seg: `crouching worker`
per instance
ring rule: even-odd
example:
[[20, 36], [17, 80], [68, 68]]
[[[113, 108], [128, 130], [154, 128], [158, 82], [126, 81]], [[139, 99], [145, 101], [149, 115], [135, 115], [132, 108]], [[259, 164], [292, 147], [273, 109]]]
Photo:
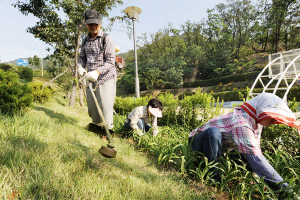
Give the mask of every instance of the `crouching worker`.
[[[148, 102], [148, 106], [141, 106], [137, 107], [129, 113], [125, 122], [124, 127], [127, 129], [131, 129], [133, 130], [140, 136], [144, 135], [147, 132], [152, 128], [153, 135], [155, 136], [158, 134], [157, 119], [158, 117], [162, 117], [162, 115], [163, 105], [161, 101], [157, 99], [152, 99]], [[152, 127], [148, 124], [152, 123]]]
[[[282, 99], [273, 94], [267, 93], [263, 93], [246, 102], [239, 107], [236, 107], [232, 113], [221, 115], [210, 120], [201, 127], [199, 127], [192, 131], [189, 136], [189, 142], [193, 151], [198, 152], [202, 152], [207, 158], [209, 162], [218, 162], [218, 157], [222, 156], [222, 147], [231, 147], [240, 153], [240, 159], [247, 163], [247, 166], [260, 177], [274, 190], [288, 187], [287, 183], [277, 184], [283, 181], [283, 179], [269, 163], [263, 155], [260, 146], [260, 141], [262, 129], [264, 126], [268, 126], [272, 124], [284, 124], [293, 127], [297, 127], [299, 133], [300, 130], [293, 113]], [[213, 168], [213, 177], [216, 181], [220, 181], [220, 177], [216, 168]]]

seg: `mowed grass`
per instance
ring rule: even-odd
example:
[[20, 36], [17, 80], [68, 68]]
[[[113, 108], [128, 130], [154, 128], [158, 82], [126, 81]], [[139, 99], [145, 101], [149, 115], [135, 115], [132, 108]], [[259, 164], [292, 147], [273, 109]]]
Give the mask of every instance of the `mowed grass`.
[[36, 104], [32, 110], [23, 115], [11, 117], [0, 115], [0, 199], [7, 199], [132, 199], [224, 199], [219, 195], [215, 194], [213, 189], [202, 186], [171, 170], [166, 170], [157, 166], [148, 155], [138, 151], [126, 138], [115, 137], [115, 142], [118, 158], [110, 159], [103, 157], [97, 152], [100, 147], [107, 144], [107, 141], [84, 129], [90, 121], [86, 108], [78, 105], [74, 108], [69, 108], [67, 100], [57, 95], [52, 98], [50, 102], [43, 104]]

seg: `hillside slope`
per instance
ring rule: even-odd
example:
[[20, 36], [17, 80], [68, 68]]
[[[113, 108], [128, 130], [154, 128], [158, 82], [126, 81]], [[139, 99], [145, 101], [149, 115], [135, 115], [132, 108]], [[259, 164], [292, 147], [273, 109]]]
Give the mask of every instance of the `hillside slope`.
[[108, 159], [101, 156], [97, 151], [102, 146], [108, 143], [93, 133], [89, 132], [83, 128], [91, 120], [88, 116], [86, 107], [69, 108], [66, 100], [59, 96], [55, 96], [48, 104], [36, 104], [32, 110], [22, 116], [11, 117], [0, 115], [0, 199], [7, 199], [96, 199], [210, 199], [223, 199], [222, 196], [216, 196], [210, 193], [211, 189], [199, 185], [174, 172], [161, 169], [146, 155], [135, 150], [134, 146], [127, 139], [116, 137], [115, 142], [118, 153], [116, 159]]

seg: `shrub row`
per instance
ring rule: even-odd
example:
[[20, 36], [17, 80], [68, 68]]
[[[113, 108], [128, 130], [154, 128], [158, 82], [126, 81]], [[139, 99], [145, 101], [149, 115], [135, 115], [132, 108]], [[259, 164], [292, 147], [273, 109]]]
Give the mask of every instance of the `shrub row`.
[[[199, 87], [195, 93], [188, 95], [184, 95], [183, 99], [179, 99], [180, 96], [176, 97], [171, 93], [164, 93], [160, 94], [157, 98], [162, 101], [163, 105], [164, 105], [163, 116], [159, 121], [160, 125], [182, 125], [189, 128], [196, 127], [219, 113], [221, 109], [221, 105], [217, 102], [222, 101], [240, 101], [246, 99], [249, 89], [231, 91], [216, 93], [202, 93]], [[121, 97], [117, 97], [114, 105], [114, 109], [118, 114], [127, 116], [135, 107], [140, 106], [146, 106], [151, 97], [150, 96], [140, 97], [141, 98], [127, 97], [123, 98]], [[299, 101], [300, 91], [300, 87], [295, 87], [290, 90], [288, 97], [288, 101]], [[277, 95], [281, 97], [284, 95], [283, 91], [279, 91]], [[255, 93], [261, 93], [263, 89], [255, 89]], [[217, 105], [217, 107], [213, 106]]]
[[[220, 113], [220, 107], [218, 103], [216, 109], [214, 106], [216, 102], [215, 98], [210, 94], [201, 92], [200, 87], [193, 96], [185, 96], [181, 101], [171, 93], [165, 93], [161, 94], [157, 97], [163, 104], [164, 108], [163, 113], [163, 117], [159, 121], [160, 125], [168, 125], [166, 126], [175, 125], [182, 125], [185, 127], [190, 128], [201, 125], [198, 123], [201, 123]], [[120, 98], [122, 97], [116, 97], [114, 108], [117, 113], [127, 116], [135, 107], [140, 106], [146, 106], [151, 97], [147, 97], [142, 97], [138, 98], [130, 97]], [[198, 117], [201, 116], [201, 118]]]
[[[246, 97], [248, 92], [247, 88], [242, 90], [228, 91], [216, 93], [213, 93], [212, 95], [215, 99], [219, 98], [220, 101], [239, 101], [243, 99], [241, 99], [241, 95], [244, 97]], [[288, 101], [294, 101], [294, 100], [299, 102], [300, 100], [300, 86], [296, 86], [298, 87], [292, 87], [289, 92], [287, 97]], [[276, 92], [276, 96], [283, 97], [285, 92], [286, 91], [280, 90]], [[264, 90], [259, 88], [254, 90], [255, 93], [260, 93]]]
[[203, 80], [199, 80], [187, 82], [185, 82], [183, 86], [184, 88], [195, 87], [204, 87], [216, 85], [220, 83], [227, 84], [227, 83], [236, 82], [243, 82], [246, 80], [255, 80], [258, 75], [261, 71], [254, 71], [256, 72], [251, 72], [247, 73], [239, 74], [228, 76], [213, 79]]
[[31, 68], [22, 66], [15, 67], [15, 66], [9, 63], [1, 63], [0, 65], [0, 69], [1, 69], [6, 72], [9, 71], [13, 72], [18, 73], [19, 77], [20, 78], [30, 82], [31, 80], [32, 82], [33, 76], [33, 70]]
[[[6, 114], [13, 115], [17, 113], [22, 113], [27, 110], [32, 106], [32, 101], [39, 102], [43, 102], [48, 101], [56, 90], [49, 86], [43, 88], [44, 84], [41, 82], [31, 82], [27, 84], [23, 84], [19, 82], [19, 75], [13, 70], [8, 65], [7, 71], [0, 69], [0, 113]], [[29, 70], [21, 67], [21, 71], [31, 72]], [[32, 73], [24, 73], [28, 75]], [[28, 76], [25, 77], [28, 79]]]

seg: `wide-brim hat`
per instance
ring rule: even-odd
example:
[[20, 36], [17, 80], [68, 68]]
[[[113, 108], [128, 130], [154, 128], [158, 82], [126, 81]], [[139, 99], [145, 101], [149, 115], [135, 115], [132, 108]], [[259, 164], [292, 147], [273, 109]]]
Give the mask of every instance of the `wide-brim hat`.
[[149, 107], [149, 111], [153, 116], [158, 117], [162, 117], [162, 110], [158, 108], [154, 108], [150, 106]]
[[85, 12], [85, 23], [88, 24], [100, 24], [102, 23], [102, 19], [99, 13], [95, 10], [89, 10]]

